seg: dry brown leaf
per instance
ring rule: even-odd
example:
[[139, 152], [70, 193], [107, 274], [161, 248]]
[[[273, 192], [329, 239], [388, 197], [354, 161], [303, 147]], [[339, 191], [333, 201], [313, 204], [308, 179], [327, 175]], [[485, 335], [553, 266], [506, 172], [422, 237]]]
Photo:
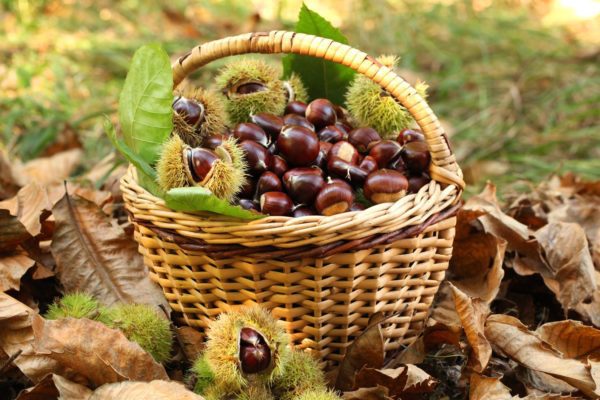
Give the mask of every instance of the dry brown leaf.
[[43, 186], [57, 183], [61, 183], [70, 176], [80, 163], [83, 151], [77, 148], [58, 153], [48, 157], [37, 158], [28, 162], [23, 165], [15, 162], [13, 170], [15, 177], [20, 185], [23, 186], [31, 182], [35, 182]]
[[21, 222], [15, 217], [11, 215], [8, 210], [0, 210], [0, 252], [9, 252], [14, 251], [17, 246], [26, 240], [31, 237]]
[[146, 400], [151, 398], [169, 400], [203, 400], [204, 398], [188, 390], [180, 383], [170, 381], [156, 380], [148, 382], [124, 382], [108, 384], [102, 386], [95, 390], [88, 400], [111, 400], [116, 399], [139, 400]]
[[377, 387], [361, 388], [356, 390], [343, 393], [342, 399], [347, 400], [392, 400], [392, 398], [388, 396], [389, 390], [382, 386], [375, 386]]
[[515, 361], [530, 369], [543, 372], [560, 379], [577, 388], [590, 397], [600, 396], [600, 391], [597, 387], [586, 364], [578, 360], [561, 358], [559, 353], [526, 328], [520, 321], [513, 317], [495, 314], [488, 317], [485, 328], [485, 336], [494, 347]]
[[383, 313], [375, 313], [369, 320], [368, 326], [353, 342], [349, 347], [344, 358], [340, 364], [335, 385], [336, 389], [343, 391], [348, 391], [354, 389], [354, 378], [356, 373], [363, 367], [379, 368], [383, 367], [385, 352], [383, 335], [380, 323], [383, 318]]
[[65, 370], [54, 360], [44, 355], [36, 354], [33, 345], [34, 337], [32, 329], [32, 317], [37, 314], [30, 308], [5, 293], [0, 293], [0, 346], [5, 353], [9, 355], [14, 355], [19, 351], [23, 351], [13, 362], [24, 374], [34, 382], [38, 382], [45, 376], [50, 373], [59, 373], [65, 375]]
[[436, 295], [436, 300], [433, 306], [431, 314], [431, 318], [437, 322], [447, 327], [451, 330], [461, 332], [462, 330], [461, 321], [456, 311], [451, 287], [449, 281], [443, 281]]
[[17, 251], [17, 252], [4, 255], [0, 253], [0, 292], [4, 292], [11, 289], [19, 290], [21, 277], [35, 264], [35, 261], [28, 257], [28, 255], [21, 251]]
[[93, 391], [84, 386], [71, 381], [59, 375], [51, 374], [45, 376], [42, 380], [32, 387], [22, 391], [19, 395], [16, 400], [48, 400], [60, 398], [62, 400], [87, 400]]
[[469, 364], [475, 371], [480, 373], [484, 371], [492, 355], [492, 350], [490, 345], [484, 334], [484, 329], [485, 321], [490, 312], [489, 307], [486, 303], [479, 299], [473, 299], [451, 284], [456, 310], [461, 322], [468, 342], [472, 351], [469, 358]]
[[49, 215], [52, 205], [48, 197], [46, 190], [36, 182], [31, 182], [20, 189], [16, 196], [10, 199], [0, 202], [0, 209], [4, 209], [8, 210], [10, 214], [16, 217], [20, 221], [31, 236], [36, 236], [41, 232], [42, 228], [41, 218], [44, 214]]
[[584, 319], [590, 322], [597, 327], [600, 327], [600, 272], [596, 271], [595, 274], [595, 279], [597, 283], [596, 289], [590, 299], [579, 304], [574, 308], [576, 312], [580, 314]]
[[596, 288], [595, 273], [589, 250], [585, 233], [579, 225], [572, 223], [557, 222], [546, 225], [535, 233], [536, 237], [544, 251], [549, 266], [548, 270], [542, 272], [546, 285], [553, 291], [565, 309], [570, 309], [592, 296]]
[[124, 230], [112, 222], [96, 204], [76, 196], [65, 195], [53, 208], [53, 213], [56, 220], [56, 227], [51, 248], [57, 264], [57, 276], [67, 292], [80, 291], [88, 293], [106, 305], [111, 305], [118, 302], [132, 302], [163, 306], [168, 310], [168, 306], [162, 292], [149, 278], [141, 256], [138, 252], [136, 242], [125, 234]]
[[192, 362], [196, 360], [200, 355], [204, 349], [204, 345], [205, 339], [204, 335], [196, 329], [188, 326], [184, 326], [175, 328], [175, 334], [182, 346], [182, 350], [188, 360]]
[[545, 373], [525, 368], [518, 368], [517, 375], [518, 380], [522, 382], [527, 389], [527, 394], [535, 394], [537, 395], [550, 393], [555, 394], [570, 394], [578, 391], [576, 388], [559, 379]]
[[590, 358], [594, 360], [600, 360], [600, 330], [584, 325], [580, 321], [567, 320], [555, 322], [547, 323], [537, 328], [536, 333], [541, 339], [548, 343], [556, 350], [562, 353], [563, 356], [569, 358]]
[[11, 164], [6, 156], [4, 149], [0, 149], [0, 201], [14, 196], [18, 192], [19, 188], [17, 181], [13, 175], [12, 167]]
[[506, 241], [489, 233], [485, 233], [479, 223], [473, 220], [482, 215], [482, 212], [474, 212], [466, 210], [461, 210], [458, 215], [457, 230], [453, 250], [453, 255], [450, 261], [448, 278], [460, 289], [471, 297], [477, 297], [489, 303], [496, 297], [504, 274], [502, 264], [506, 247]]
[[150, 381], [154, 379], [169, 379], [162, 365], [155, 362], [151, 355], [146, 352], [136, 343], [129, 341], [121, 331], [109, 328], [101, 323], [86, 319], [77, 319], [45, 320], [38, 316], [34, 316], [32, 325], [35, 338], [35, 348], [38, 353], [46, 355], [55, 360], [65, 367], [79, 372], [87, 378], [94, 386], [125, 380], [131, 380]]
[[508, 388], [501, 382], [499, 378], [483, 376], [475, 373], [472, 373], [470, 379], [469, 400], [509, 400], [513, 398]]
[[410, 399], [415, 397], [410, 395], [416, 395], [419, 399], [423, 394], [432, 392], [437, 385], [437, 381], [424, 371], [413, 365], [406, 365], [393, 369], [379, 369], [364, 367], [356, 374], [355, 383], [355, 389], [367, 387], [374, 387], [381, 386], [386, 387], [389, 391], [389, 395], [394, 398]]

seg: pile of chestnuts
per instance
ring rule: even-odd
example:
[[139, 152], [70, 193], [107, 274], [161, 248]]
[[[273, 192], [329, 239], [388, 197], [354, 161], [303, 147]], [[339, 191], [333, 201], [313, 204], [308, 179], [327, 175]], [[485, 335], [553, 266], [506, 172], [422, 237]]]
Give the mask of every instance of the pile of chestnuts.
[[[237, 203], [244, 208], [275, 216], [288, 216], [329, 215], [365, 209], [365, 200], [375, 204], [396, 201], [407, 193], [414, 193], [430, 181], [428, 174], [430, 155], [422, 133], [412, 129], [404, 129], [399, 132], [396, 140], [382, 139], [377, 131], [369, 127], [353, 128], [347, 111], [326, 99], [316, 99], [308, 104], [298, 101], [288, 102], [283, 116], [266, 113], [258, 113], [251, 116], [251, 122], [238, 123], [229, 133], [209, 136], [205, 140], [202, 146], [215, 150], [230, 136], [236, 138], [244, 154], [249, 176], [238, 195]], [[364, 194], [363, 203], [356, 200], [358, 190]]]

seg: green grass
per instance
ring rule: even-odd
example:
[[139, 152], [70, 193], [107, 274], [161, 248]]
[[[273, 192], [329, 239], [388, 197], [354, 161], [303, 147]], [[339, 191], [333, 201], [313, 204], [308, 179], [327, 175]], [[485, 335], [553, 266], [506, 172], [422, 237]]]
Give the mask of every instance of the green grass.
[[[401, 68], [412, 71], [431, 85], [429, 100], [435, 112], [453, 128], [452, 143], [469, 184], [468, 193], [476, 193], [488, 178], [505, 190], [524, 180], [538, 182], [550, 174], [572, 171], [589, 178], [600, 178], [600, 133], [597, 106], [600, 102], [600, 79], [598, 57], [585, 57], [585, 48], [561, 28], [547, 28], [532, 13], [500, 1], [483, 11], [475, 12], [467, 1], [457, 1], [448, 5], [433, 5], [417, 0], [352, 1], [341, 28], [353, 45], [372, 54], [395, 53], [401, 56]], [[0, 141], [15, 154], [26, 160], [45, 154], [70, 131], [76, 132], [92, 162], [100, 159], [112, 149], [102, 132], [102, 114], [116, 121], [116, 103], [131, 54], [142, 44], [159, 40], [171, 55], [182, 54], [197, 43], [246, 31], [254, 9], [241, 0], [189, 2], [178, 0], [168, 2], [131, 0], [126, 2], [85, 0], [68, 3], [38, 0], [0, 0], [0, 91]], [[261, 21], [255, 29], [291, 28], [294, 21]], [[214, 63], [195, 76], [201, 82], [208, 81], [220, 63]]]

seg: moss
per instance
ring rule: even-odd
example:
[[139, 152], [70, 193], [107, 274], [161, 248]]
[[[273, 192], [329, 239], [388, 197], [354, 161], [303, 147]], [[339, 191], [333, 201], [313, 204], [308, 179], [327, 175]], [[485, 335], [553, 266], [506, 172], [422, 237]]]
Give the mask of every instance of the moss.
[[151, 306], [140, 304], [121, 304], [110, 308], [107, 312], [108, 326], [121, 330], [129, 340], [137, 343], [145, 350], [152, 355], [157, 362], [162, 362], [168, 359], [170, 355], [172, 343], [172, 338], [169, 321], [159, 316]]
[[64, 296], [50, 305], [44, 317], [47, 319], [55, 320], [65, 318], [80, 318], [97, 319], [99, 315], [99, 303], [92, 297], [87, 294], [79, 292], [75, 292]]

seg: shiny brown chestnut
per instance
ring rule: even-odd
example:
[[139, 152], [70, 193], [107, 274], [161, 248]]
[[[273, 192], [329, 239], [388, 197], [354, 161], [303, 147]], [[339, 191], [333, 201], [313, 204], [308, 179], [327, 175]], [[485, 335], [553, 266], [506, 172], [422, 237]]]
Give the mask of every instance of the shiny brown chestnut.
[[255, 197], [256, 187], [256, 181], [253, 179], [246, 179], [244, 184], [240, 190], [238, 194], [239, 197], [244, 198], [253, 198]]
[[272, 114], [266, 113], [259, 113], [251, 116], [251, 122], [261, 127], [264, 131], [270, 137], [272, 141], [276, 140], [283, 126], [283, 118]]
[[268, 89], [264, 83], [260, 82], [248, 82], [237, 86], [234, 91], [238, 94], [249, 94], [268, 90]]
[[195, 182], [201, 183], [210, 177], [214, 163], [220, 159], [215, 152], [208, 149], [200, 148], [192, 148], [187, 151], [187, 155], [189, 170]]
[[424, 142], [425, 138], [423, 133], [417, 130], [406, 128], [399, 132], [397, 139], [397, 142], [403, 145], [407, 143], [417, 141]]
[[377, 163], [379, 168], [387, 168], [389, 164], [393, 162], [400, 157], [400, 153], [402, 148], [398, 142], [391, 140], [382, 140], [372, 146], [368, 154], [375, 159]]
[[325, 127], [318, 132], [319, 141], [335, 143], [344, 139], [345, 134], [341, 129], [334, 125], [330, 125]]
[[366, 209], [367, 208], [363, 203], [355, 202], [351, 205], [349, 211], [362, 211]]
[[320, 129], [328, 125], [333, 125], [337, 122], [337, 117], [335, 109], [333, 104], [329, 100], [320, 98], [322, 99], [316, 99], [309, 103], [306, 109], [305, 116], [307, 120], [311, 123], [318, 129]]
[[412, 175], [417, 175], [428, 171], [428, 169], [431, 157], [426, 143], [416, 141], [407, 143], [402, 147], [401, 156], [407, 169]]
[[328, 142], [320, 142], [319, 145], [319, 152], [317, 157], [314, 163], [313, 164], [318, 167], [322, 169], [326, 168], [328, 154], [331, 149], [333, 146], [333, 144]]
[[354, 200], [354, 195], [351, 188], [347, 185], [336, 183], [331, 183], [324, 186], [318, 194], [315, 200], [315, 209], [321, 214], [327, 216], [338, 214], [348, 211]]
[[404, 175], [394, 170], [385, 169], [381, 169], [370, 174], [367, 178], [363, 186], [363, 191], [366, 198], [376, 204], [396, 201], [405, 195], [408, 188], [408, 181]]
[[428, 184], [431, 180], [431, 178], [426, 174], [425, 173], [418, 175], [414, 176], [410, 176], [408, 179], [408, 185], [409, 183], [408, 191], [411, 193], [416, 193], [424, 186]]
[[375, 159], [372, 156], [366, 155], [359, 164], [359, 168], [363, 170], [369, 174], [374, 171], [378, 169], [378, 165]]
[[393, 161], [388, 165], [388, 169], [392, 169], [404, 174], [404, 175], [408, 175], [407, 167], [406, 166], [402, 157], [399, 157]]
[[340, 141], [335, 143], [328, 154], [328, 158], [336, 157], [347, 162], [348, 163], [353, 165], [357, 165], [359, 160], [359, 154], [353, 145], [346, 141]]
[[207, 148], [213, 150], [215, 149], [223, 143], [229, 136], [230, 135], [220, 134], [215, 134], [217, 135], [212, 135], [205, 138], [204, 139], [202, 143], [202, 147]]
[[336, 127], [344, 132], [344, 139], [342, 140], [348, 140], [348, 135], [353, 129], [349, 123], [345, 122], [338, 121], [334, 126], [336, 126]]
[[239, 343], [239, 359], [243, 373], [252, 374], [261, 372], [269, 368], [271, 364], [271, 351], [264, 337], [259, 332], [252, 328], [247, 327], [243, 327], [240, 332]]
[[353, 130], [349, 132], [348, 137], [348, 141], [361, 153], [367, 153], [373, 145], [381, 141], [381, 138], [378, 132], [374, 129], [370, 127], [362, 127]]
[[363, 170], [357, 166], [349, 163], [337, 157], [332, 157], [328, 159], [327, 168], [328, 172], [333, 175], [341, 178], [353, 184], [362, 184], [365, 180], [369, 174], [369, 173]]
[[292, 101], [287, 104], [284, 111], [284, 114], [294, 114], [302, 116], [305, 116], [307, 106], [306, 103], [299, 101]]
[[308, 121], [305, 117], [295, 114], [287, 114], [283, 116], [284, 128], [287, 126], [301, 126], [307, 128], [312, 131], [316, 130], [315, 129], [314, 125]]
[[288, 170], [288, 166], [286, 162], [281, 156], [277, 155], [276, 154], [273, 158], [271, 171], [275, 173], [280, 179], [287, 170]]
[[292, 166], [310, 166], [317, 158], [319, 151], [319, 141], [315, 133], [306, 127], [298, 126], [284, 126], [277, 140], [277, 147], [282, 157]]
[[260, 177], [257, 182], [256, 187], [256, 197], [259, 198], [262, 194], [266, 192], [270, 192], [283, 191], [282, 183], [278, 176], [274, 173], [270, 171], [265, 171]]
[[271, 141], [269, 137], [265, 131], [258, 125], [254, 123], [250, 122], [239, 123], [239, 124], [235, 126], [232, 133], [234, 137], [241, 141], [247, 140], [251, 140], [260, 144], [264, 146], [264, 147], [268, 147]]
[[294, 208], [292, 216], [296, 218], [300, 217], [316, 215], [316, 213], [312, 208], [305, 206], [298, 206]]
[[305, 168], [295, 168], [288, 171], [282, 176], [283, 184], [287, 193], [289, 194], [296, 204], [311, 205], [314, 201], [316, 196], [325, 184], [322, 171], [318, 168]]
[[282, 192], [264, 192], [260, 197], [260, 208], [262, 213], [274, 216], [287, 216], [291, 214], [293, 209], [293, 203], [290, 197], [286, 194]]
[[260, 176], [264, 172], [271, 169], [273, 156], [265, 147], [256, 142], [249, 140], [244, 140], [239, 145], [244, 152], [247, 165], [251, 174], [255, 176]]
[[176, 98], [172, 106], [173, 110], [180, 116], [181, 116], [186, 123], [192, 127], [196, 127], [201, 124], [204, 117], [204, 106], [198, 102], [193, 99], [189, 99], [185, 97], [181, 96]]
[[244, 198], [242, 198], [238, 200], [238, 202], [239, 206], [247, 210], [259, 211], [259, 205], [254, 201], [250, 199]]

